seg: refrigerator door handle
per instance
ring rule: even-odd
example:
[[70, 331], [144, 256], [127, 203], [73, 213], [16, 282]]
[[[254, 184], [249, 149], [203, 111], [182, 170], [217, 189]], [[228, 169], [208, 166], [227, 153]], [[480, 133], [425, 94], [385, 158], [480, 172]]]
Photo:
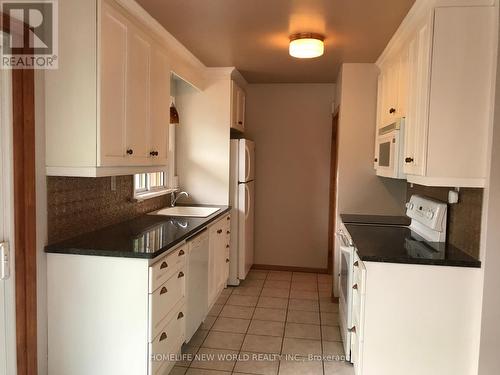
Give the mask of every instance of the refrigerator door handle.
[[252, 166], [251, 163], [250, 151], [247, 145], [245, 143], [245, 181], [248, 181], [250, 177], [251, 171]]
[[250, 195], [250, 191], [247, 184], [245, 184], [245, 192], [246, 196], [245, 203], [245, 220], [247, 220], [250, 213], [250, 207], [251, 203], [250, 201], [251, 197]]

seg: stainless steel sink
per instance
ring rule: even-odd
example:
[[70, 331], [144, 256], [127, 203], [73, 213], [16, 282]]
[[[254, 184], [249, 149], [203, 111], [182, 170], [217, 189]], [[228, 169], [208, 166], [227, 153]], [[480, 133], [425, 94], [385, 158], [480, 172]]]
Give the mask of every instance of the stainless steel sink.
[[152, 213], [152, 214], [168, 216], [196, 217], [207, 217], [215, 213], [220, 210], [220, 208], [214, 207], [203, 207], [181, 206], [176, 206], [174, 207], [169, 207]]

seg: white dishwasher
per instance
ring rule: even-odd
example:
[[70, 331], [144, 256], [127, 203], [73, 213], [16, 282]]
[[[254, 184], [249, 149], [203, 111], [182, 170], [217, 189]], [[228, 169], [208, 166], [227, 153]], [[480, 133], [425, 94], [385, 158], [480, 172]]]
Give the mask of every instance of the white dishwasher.
[[208, 270], [209, 248], [209, 237], [208, 230], [204, 230], [188, 241], [189, 251], [187, 275], [186, 306], [186, 343], [190, 340], [205, 318], [208, 312]]

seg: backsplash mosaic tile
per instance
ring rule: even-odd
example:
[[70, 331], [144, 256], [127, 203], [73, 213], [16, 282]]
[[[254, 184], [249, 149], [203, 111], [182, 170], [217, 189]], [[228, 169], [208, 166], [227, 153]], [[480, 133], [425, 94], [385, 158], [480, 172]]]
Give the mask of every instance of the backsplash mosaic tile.
[[[482, 207], [484, 190], [480, 188], [461, 188], [459, 194], [459, 202], [456, 204], [448, 204], [448, 231], [447, 238], [448, 242], [478, 259], [479, 258], [480, 244]], [[422, 195], [442, 201], [447, 202], [448, 198], [448, 191], [454, 189], [446, 187], [429, 187], [413, 184], [408, 184], [407, 189], [407, 198], [409, 199], [411, 195], [416, 194]]]
[[111, 191], [111, 177], [92, 178], [72, 177], [52, 177], [47, 177], [48, 219], [48, 242], [53, 243], [73, 237], [83, 233], [90, 232], [114, 224], [131, 219], [166, 206], [170, 203], [170, 194], [137, 202], [133, 202], [133, 176], [116, 176], [116, 190]]

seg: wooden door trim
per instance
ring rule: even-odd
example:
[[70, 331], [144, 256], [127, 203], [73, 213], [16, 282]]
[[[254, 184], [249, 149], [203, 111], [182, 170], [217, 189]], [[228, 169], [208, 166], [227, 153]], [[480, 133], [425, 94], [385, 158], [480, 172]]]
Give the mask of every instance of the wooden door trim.
[[[12, 69], [12, 110], [13, 144], [14, 230], [15, 288], [16, 328], [16, 358], [18, 375], [37, 375], [37, 299], [36, 266], [36, 193], [35, 140], [35, 124], [34, 69]], [[0, 13], [1, 27], [2, 32], [10, 33], [11, 21], [7, 14]], [[23, 25], [26, 31], [27, 26]]]

